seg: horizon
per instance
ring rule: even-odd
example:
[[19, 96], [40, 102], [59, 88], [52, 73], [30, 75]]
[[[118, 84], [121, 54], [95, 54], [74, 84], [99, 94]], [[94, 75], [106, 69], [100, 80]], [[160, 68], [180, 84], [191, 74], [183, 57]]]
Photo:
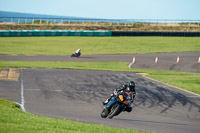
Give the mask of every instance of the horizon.
[[135, 0], [125, 0], [122, 2], [119, 0], [111, 0], [107, 1], [105, 0], [97, 1], [87, 0], [83, 1], [79, 0], [75, 1], [61, 0], [53, 1], [55, 0], [42, 0], [44, 1], [37, 0], [31, 1], [20, 0], [16, 1], [10, 0], [3, 1], [1, 0], [0, 11], [9, 12], [23, 13], [32, 14], [44, 15], [74, 17], [88, 18], [99, 19], [157, 19], [180, 20], [199, 20], [200, 18], [198, 12], [200, 12], [199, 5], [200, 5], [200, 1], [196, 0], [185, 1], [179, 0], [165, 0], [161, 1], [157, 0], [148, 0], [150, 1], [142, 0], [139, 1]]
[[[37, 14], [33, 13], [21, 12], [5, 11], [0, 10], [0, 13], [2, 12], [6, 13], [10, 13], [10, 14], [14, 13], [19, 14], [36, 15], [39, 15], [37, 16], [39, 17], [26, 17], [28, 18], [40, 18], [39, 16], [44, 16], [46, 16], [41, 18], [51, 18], [51, 17], [54, 18], [59, 18], [57, 19], [62, 18], [71, 18], [78, 19], [76, 18], [81, 19], [91, 19], [96, 20], [94, 19], [99, 20], [97, 19], [102, 20], [100, 19], [109, 20], [153, 20], [151, 21], [155, 20], [153, 21], [159, 20], [157, 21], [161, 20], [159, 21], [166, 21], [164, 20], [169, 21], [200, 21], [200, 19], [113, 19], [105, 18], [107, 19], [103, 18], [88, 18], [84, 17], [68, 16], [55, 15], [47, 14]], [[8, 18], [13, 17], [17, 17], [15, 16], [1, 16], [1, 13], [0, 16], [1, 17], [6, 17]], [[24, 17], [19, 16], [16, 16], [22, 18]], [[27, 16], [23, 16], [25, 17]]]

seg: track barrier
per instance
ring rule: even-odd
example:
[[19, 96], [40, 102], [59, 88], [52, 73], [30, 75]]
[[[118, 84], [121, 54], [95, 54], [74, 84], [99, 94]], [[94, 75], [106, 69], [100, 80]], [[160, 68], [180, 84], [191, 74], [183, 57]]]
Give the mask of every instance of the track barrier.
[[176, 36], [191, 37], [195, 37], [200, 36], [200, 32], [144, 32], [140, 31], [142, 32], [138, 31], [112, 31], [112, 36]]
[[200, 32], [141, 32], [133, 31], [135, 32], [123, 31], [101, 31], [89, 30], [83, 31], [79, 30], [75, 31], [71, 30], [0, 30], [0, 37], [22, 37], [39, 36], [180, 36], [191, 37], [200, 36]]
[[111, 36], [112, 34], [112, 32], [110, 31], [79, 31], [63, 30], [0, 30], [0, 37], [22, 37], [39, 36]]

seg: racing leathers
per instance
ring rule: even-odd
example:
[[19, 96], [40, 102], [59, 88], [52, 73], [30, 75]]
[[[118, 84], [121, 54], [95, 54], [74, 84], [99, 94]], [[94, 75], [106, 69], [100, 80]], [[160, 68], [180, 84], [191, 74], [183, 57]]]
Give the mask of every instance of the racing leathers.
[[131, 102], [124, 111], [131, 112], [132, 110], [132, 104], [134, 100], [136, 93], [135, 89], [132, 90], [134, 91], [127, 91], [127, 89], [128, 85], [123, 85], [122, 87], [115, 89], [113, 93], [112, 93], [110, 98], [108, 98], [104, 103], [103, 101], [104, 106], [105, 104], [107, 108], [111, 108], [110, 107], [114, 101], [114, 97], [123, 92], [127, 92], [124, 94], [126, 94], [130, 102]]

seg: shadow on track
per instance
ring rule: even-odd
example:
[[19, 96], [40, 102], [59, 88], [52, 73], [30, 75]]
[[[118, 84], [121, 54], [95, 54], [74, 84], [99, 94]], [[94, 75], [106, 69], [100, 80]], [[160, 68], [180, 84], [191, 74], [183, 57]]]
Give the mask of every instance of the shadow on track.
[[[184, 107], [188, 106], [187, 107], [187, 111], [189, 111], [193, 108], [196, 108], [200, 113], [200, 107], [199, 103], [194, 102], [192, 98], [188, 97], [182, 93], [173, 90], [173, 88], [166, 86], [161, 86], [157, 84], [151, 82], [142, 78], [136, 78], [135, 80], [137, 84], [136, 90], [137, 94], [135, 99], [134, 106], [144, 106], [148, 108], [159, 107], [160, 107], [160, 113], [164, 113], [171, 108], [178, 105]], [[116, 86], [108, 84], [107, 82], [103, 81], [98, 81], [98, 80], [94, 78], [97, 82], [97, 84], [87, 84], [83, 85], [71, 84], [66, 88], [63, 90], [65, 98], [66, 97], [68, 97], [68, 99], [73, 100], [80, 101], [88, 103], [94, 103], [98, 102], [102, 103], [106, 98], [108, 98], [114, 89], [110, 89], [112, 88], [116, 88]], [[116, 78], [113, 74], [112, 81], [113, 82], [118, 82], [117, 79], [117, 75]]]
[[137, 98], [135, 102], [135, 106], [139, 106], [141, 105], [146, 106], [146, 104], [148, 108], [159, 106], [163, 109], [159, 111], [161, 112], [159, 113], [163, 113], [174, 106], [178, 105], [182, 105], [183, 107], [187, 105], [189, 105], [188, 111], [189, 111], [193, 108], [197, 108], [199, 113], [200, 111], [200, 105], [192, 100], [192, 98], [189, 98], [185, 95], [184, 94], [177, 91], [174, 91], [172, 87], [162, 86], [159, 85], [151, 82], [142, 78], [138, 78], [137, 81], [140, 82], [140, 83], [137, 90]]
[[42, 96], [47, 100], [52, 100], [58, 97], [64, 100], [69, 100], [77, 102], [88, 103], [90, 104], [101, 105], [104, 100], [109, 97], [113, 90], [120, 86], [128, 81], [133, 80], [136, 82], [136, 92], [137, 92], [134, 104], [135, 107], [140, 107], [151, 108], [156, 109], [158, 113], [165, 113], [171, 109], [177, 109], [181, 108], [188, 112], [194, 109], [195, 111], [200, 112], [200, 97], [188, 97], [189, 94], [184, 92], [160, 83], [154, 82], [141, 76], [134, 74], [136, 73], [122, 72], [101, 71], [81, 70], [63, 70], [30, 70], [37, 74], [33, 77], [29, 77], [29, 81], [31, 81], [30, 86], [36, 88], [40, 88], [40, 96]]

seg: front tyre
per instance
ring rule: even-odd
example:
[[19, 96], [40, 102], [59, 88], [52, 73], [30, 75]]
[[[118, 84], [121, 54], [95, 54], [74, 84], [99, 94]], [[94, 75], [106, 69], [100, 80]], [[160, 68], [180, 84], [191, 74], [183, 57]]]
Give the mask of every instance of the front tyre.
[[71, 56], [72, 58], [76, 56], [74, 55], [73, 53]]
[[106, 108], [104, 108], [101, 113], [101, 117], [104, 118], [106, 118], [108, 116], [108, 112]]
[[115, 104], [117, 105], [112, 106], [110, 113], [108, 117], [110, 119], [114, 118], [113, 117], [117, 115], [121, 112], [121, 108], [120, 104]]

